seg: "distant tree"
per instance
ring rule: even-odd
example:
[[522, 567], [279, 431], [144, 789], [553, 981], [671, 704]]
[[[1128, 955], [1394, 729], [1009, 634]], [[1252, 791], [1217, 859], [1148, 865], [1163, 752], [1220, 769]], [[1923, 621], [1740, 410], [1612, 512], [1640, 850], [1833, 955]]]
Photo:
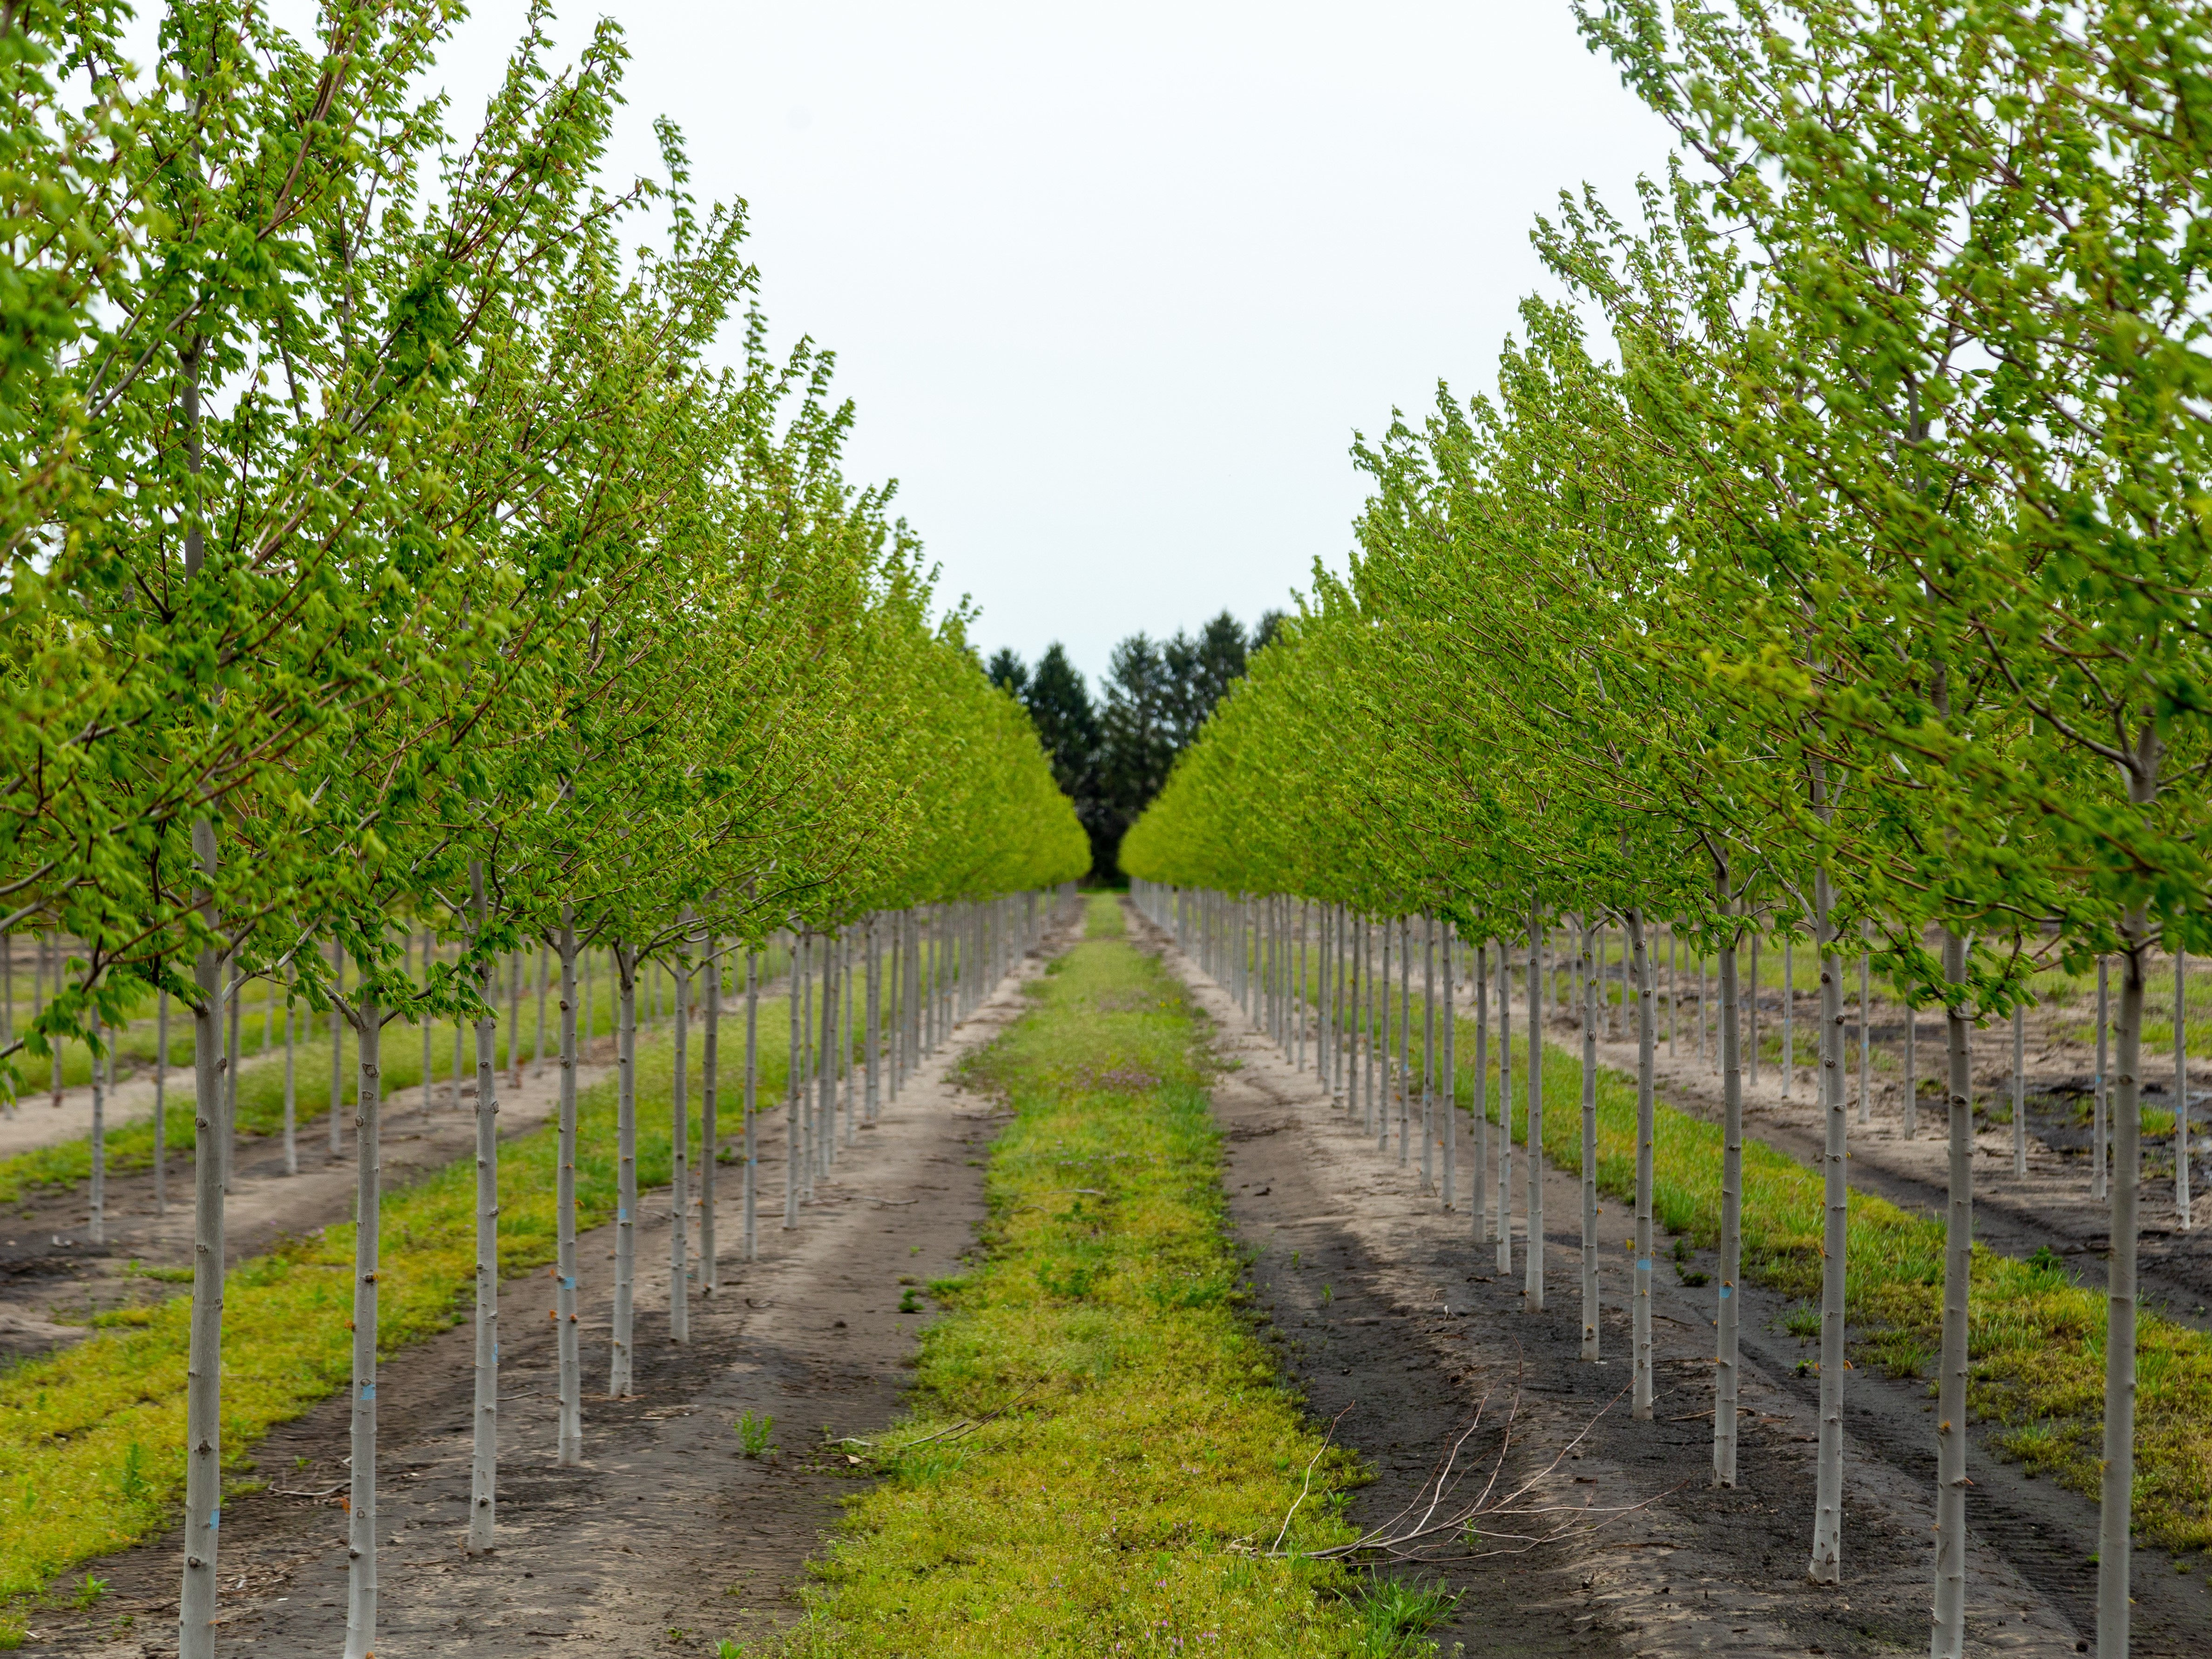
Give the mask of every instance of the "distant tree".
[[1000, 648], [989, 660], [985, 669], [986, 677], [994, 684], [1006, 688], [1026, 702], [1030, 675], [1019, 655], [1010, 648]]
[[1249, 648], [1250, 653], [1255, 653], [1274, 641], [1286, 618], [1285, 613], [1279, 610], [1271, 609], [1263, 612], [1253, 629]]
[[992, 682], [1013, 688], [1030, 713], [1060, 787], [1069, 797], [1092, 842], [1094, 881], [1119, 882], [1118, 849], [1122, 835], [1163, 787], [1176, 758], [1192, 740], [1230, 685], [1244, 673], [1249, 655], [1271, 640], [1284, 618], [1279, 611], [1266, 611], [1249, 635], [1226, 610], [1192, 635], [1182, 632], [1160, 643], [1139, 632], [1114, 647], [1100, 702], [1095, 704], [1061, 645], [1050, 645], [1032, 672], [1012, 649], [1000, 649], [984, 669]]
[[1061, 788], [1077, 805], [1079, 817], [1095, 803], [1099, 731], [1097, 716], [1081, 675], [1073, 667], [1061, 644], [1055, 642], [1047, 648], [1022, 694]]

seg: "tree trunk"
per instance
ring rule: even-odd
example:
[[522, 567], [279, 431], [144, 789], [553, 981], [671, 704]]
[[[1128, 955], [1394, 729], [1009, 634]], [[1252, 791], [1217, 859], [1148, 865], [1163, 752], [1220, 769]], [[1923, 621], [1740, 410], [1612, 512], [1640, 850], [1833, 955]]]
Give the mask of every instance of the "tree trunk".
[[690, 1193], [689, 1166], [689, 1035], [690, 969], [688, 954], [679, 955], [674, 979], [673, 1012], [674, 1068], [672, 1076], [669, 1325], [671, 1340], [682, 1345], [689, 1342], [689, 1206]]
[[579, 1044], [578, 953], [572, 917], [565, 907], [557, 945], [559, 963], [559, 1151], [556, 1179], [556, 1338], [559, 1405], [556, 1462], [562, 1467], [578, 1467], [582, 1462], [581, 1385], [578, 1300], [579, 1274], [576, 1198], [576, 1161], [578, 1154], [577, 1072]]
[[1794, 935], [1785, 933], [1784, 939], [1784, 984], [1781, 1085], [1782, 1098], [1786, 1102], [1791, 1099], [1795, 1078], [1794, 1019]]
[[[1723, 1149], [1716, 1322], [1717, 1346], [1714, 1474], [1716, 1486], [1732, 1488], [1736, 1483], [1737, 1422], [1740, 1388], [1739, 1322], [1741, 1255], [1743, 1073], [1741, 1033], [1735, 1012], [1738, 953], [1732, 925], [1723, 935], [1718, 959], [1723, 1003], [1722, 1043], [1723, 1067]], [[1716, 860], [1715, 894], [1723, 917], [1732, 923], [1735, 909], [1729, 896], [1725, 860]]]
[[2107, 1198], [2107, 1157], [2109, 1133], [2110, 1077], [2108, 1046], [2110, 1035], [2109, 957], [2100, 954], [2098, 958], [2096, 1071], [2093, 1104], [2092, 1199], [2102, 1202]]
[[2136, 1397], [2136, 1297], [2138, 1204], [2140, 1179], [2141, 1055], [2148, 933], [2147, 915], [2140, 906], [2130, 913], [2124, 928], [2123, 973], [2116, 1036], [2117, 1082], [2112, 1105], [2113, 1159], [2111, 1177], [2111, 1219], [2098, 1571], [2097, 1659], [2127, 1659], [2129, 1646], [2134, 1425]]
[[1456, 1144], [1455, 1010], [1454, 1006], [1454, 969], [1451, 924], [1443, 924], [1440, 992], [1442, 1003], [1441, 1110], [1443, 1123], [1443, 1208], [1448, 1212], [1455, 1208], [1456, 1199]]
[[[186, 1452], [183, 1570], [179, 1619], [179, 1659], [213, 1659], [222, 1477], [220, 1373], [226, 1254], [219, 1064], [224, 965], [222, 955], [210, 944], [197, 951], [194, 967], [195, 1195], [193, 1278], [187, 1380]], [[193, 851], [204, 879], [211, 884], [216, 866], [216, 836], [213, 821], [201, 817], [192, 826]], [[211, 934], [218, 921], [212, 892], [204, 888], [198, 896], [204, 921]]]
[[1474, 1243], [1494, 1243], [1486, 1181], [1491, 1145], [1487, 1103], [1488, 1030], [1487, 942], [1477, 942], [1473, 950], [1474, 998], [1477, 1018], [1471, 1120], [1475, 1137], [1473, 1162], [1469, 1177], [1471, 1222]]
[[1542, 1078], [1544, 1063], [1543, 977], [1544, 974], [1544, 933], [1539, 910], [1532, 902], [1530, 912], [1528, 992], [1528, 1000], [1526, 1120], [1527, 1175], [1524, 1307], [1528, 1313], [1544, 1312], [1546, 1254], [1543, 1210]]
[[[499, 1313], [497, 1030], [489, 999], [496, 992], [489, 967], [483, 970], [478, 995], [487, 1009], [475, 1021], [477, 1224], [475, 1368], [471, 1507], [466, 1549], [472, 1555], [494, 1549], [498, 1451]], [[481, 861], [471, 860], [471, 878], [477, 940], [488, 931], [488, 908]]]
[[712, 1297], [718, 1291], [715, 1187], [719, 1165], [720, 1139], [718, 1109], [719, 1024], [720, 1013], [723, 957], [711, 935], [703, 940], [707, 977], [702, 1042], [701, 1156], [698, 1186], [698, 1250], [701, 1295]]
[[880, 914], [871, 915], [866, 925], [865, 1103], [866, 1121], [872, 1123], [878, 1120], [881, 1103], [878, 1067], [882, 1027], [882, 1006]]
[[1580, 1358], [1587, 1363], [1601, 1358], [1601, 1310], [1597, 1226], [1597, 1049], [1601, 970], [1596, 952], [1598, 932], [1586, 916], [1582, 926], [1582, 1080], [1581, 1189], [1583, 1221], [1581, 1267], [1583, 1331]]
[[612, 949], [613, 966], [617, 976], [617, 1200], [611, 1340], [609, 1395], [620, 1399], [633, 1394], [634, 1283], [637, 1189], [635, 1097], [636, 978], [639, 962], [629, 947], [617, 940]]
[[[2174, 982], [2173, 1034], [2175, 1182], [2178, 1227], [2189, 1231], [2192, 1227], [2191, 1178], [2188, 1073], [2185, 1047], [2186, 953], [2178, 947], [2173, 950]], [[2024, 1174], [2024, 1148], [2021, 1157]]]
[[1951, 989], [1946, 1006], [1949, 1179], [1938, 1395], [1936, 1583], [1931, 1630], [1931, 1659], [1960, 1659], [1965, 1639], [1966, 1508], [1972, 1209], [1972, 1158], [1974, 1149], [1968, 1013], [1964, 1005], [1966, 976], [1965, 940], [1947, 929], [1943, 944], [1944, 973]]
[[106, 1156], [105, 1135], [106, 1088], [100, 1054], [102, 1024], [96, 1012], [91, 1025], [89, 1048], [91, 1110], [88, 1237], [94, 1244], [106, 1243], [105, 1184]]
[[757, 1184], [758, 1157], [757, 1139], [758, 1066], [759, 951], [749, 949], [746, 954], [744, 1079], [743, 1102], [744, 1164], [743, 1188], [743, 1249], [746, 1261], [757, 1258]]
[[356, 1116], [357, 1165], [348, 1545], [349, 1575], [345, 1659], [371, 1659], [375, 1644], [378, 1593], [376, 1376], [380, 1207], [380, 1012], [373, 998], [363, 995], [357, 1024], [359, 1063]]
[[[1654, 1007], [1650, 972], [1641, 910], [1631, 908], [1626, 917], [1630, 970], [1638, 1000], [1638, 1077], [1634, 1298], [1632, 1308], [1633, 1378], [1632, 1417], [1647, 1421], [1653, 1416], [1654, 1375], [1651, 1297], [1655, 1247], [1654, 1174], [1656, 1140]], [[1721, 988], [1723, 1037], [1737, 1018], [1736, 987], [1724, 982]]]
[[804, 1140], [800, 1121], [803, 1099], [802, 1057], [805, 1049], [802, 1019], [800, 949], [799, 936], [793, 933], [787, 996], [788, 1034], [786, 1098], [787, 1126], [786, 1182], [783, 1226], [787, 1231], [796, 1227]]
[[296, 1025], [296, 1007], [288, 994], [284, 1012], [283, 1083], [283, 1152], [286, 1176], [298, 1175], [296, 1127], [295, 1029]]
[[1844, 1165], [1847, 1154], [1848, 1112], [1842, 1074], [1844, 1018], [1840, 962], [1832, 923], [1832, 891], [1826, 872], [1815, 872], [1815, 884], [1822, 1024], [1821, 1086], [1826, 1130], [1823, 1162], [1825, 1217], [1823, 1250], [1815, 1528], [1808, 1575], [1815, 1583], [1839, 1583], [1843, 1486], [1843, 1389], [1845, 1352], [1845, 1279], [1848, 1195]]
[[1512, 1133], [1510, 1021], [1510, 969], [1507, 945], [1501, 937], [1498, 981], [1499, 1104], [1496, 1196], [1497, 1271], [1502, 1278], [1512, 1273], [1510, 1212]]
[[153, 1181], [156, 1217], [167, 1216], [166, 1173], [166, 1077], [168, 1067], [168, 1027], [170, 1000], [168, 991], [161, 990], [157, 995], [156, 1046], [154, 1085], [153, 1146]]

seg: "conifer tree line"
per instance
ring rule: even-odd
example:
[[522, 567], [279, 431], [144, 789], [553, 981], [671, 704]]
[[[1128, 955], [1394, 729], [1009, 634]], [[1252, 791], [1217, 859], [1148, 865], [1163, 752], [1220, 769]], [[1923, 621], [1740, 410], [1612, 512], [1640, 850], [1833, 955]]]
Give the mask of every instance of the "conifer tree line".
[[[1083, 872], [1086, 842], [1019, 702], [975, 675], [963, 611], [937, 617], [930, 570], [885, 486], [855, 486], [840, 471], [854, 411], [830, 393], [831, 357], [809, 343], [772, 355], [743, 249], [744, 205], [696, 203], [679, 133], [660, 124], [661, 177], [622, 184], [605, 173], [626, 48], [607, 21], [563, 66], [538, 6], [473, 131], [426, 85], [456, 13], [441, 0], [331, 0], [299, 35], [244, 0], [166, 6], [150, 63], [128, 62], [125, 9], [31, 3], [0, 12], [0, 231], [10, 267], [0, 290], [0, 933], [39, 936], [53, 988], [0, 1047], [9, 1096], [66, 1037], [94, 1046], [153, 990], [190, 1022], [196, 1075], [194, 1273], [181, 1650], [212, 1652], [222, 1467], [221, 1310], [239, 986], [264, 979], [305, 1010], [337, 1012], [358, 1047], [354, 1490], [348, 1655], [374, 1644], [374, 1369], [380, 1034], [392, 1019], [465, 1021], [477, 1031], [479, 1352], [495, 1364], [495, 1022], [526, 944], [558, 959], [564, 1172], [574, 1170], [576, 963], [604, 950], [618, 981], [623, 1138], [613, 1393], [625, 1393], [637, 983], [648, 964], [736, 988], [771, 934], [799, 952], [794, 1051], [827, 1054], [855, 984], [905, 995], [891, 1024], [866, 1020], [868, 1076], [902, 1030], [925, 1048], [1038, 925], [1035, 895]], [[836, 1096], [787, 1103], [804, 1183], [836, 1145]], [[489, 1401], [479, 1377], [479, 1510], [489, 1535]], [[573, 1362], [564, 1352], [562, 1455], [574, 1455]], [[571, 1316], [577, 1282], [571, 1204], [559, 1279]]]
[[1119, 885], [1125, 878], [1117, 857], [1121, 837], [1163, 787], [1176, 757], [1188, 745], [1223, 693], [1244, 672], [1249, 656], [1271, 641], [1283, 618], [1280, 611], [1265, 611], [1249, 634], [1226, 610], [1191, 635], [1182, 630], [1160, 641], [1140, 631], [1117, 643], [1111, 653], [1101, 696], [1096, 702], [1060, 643], [1051, 644], [1031, 670], [1011, 647], [995, 652], [984, 668], [988, 677], [1020, 698], [1031, 714], [1061, 790], [1070, 798], [1090, 837], [1092, 852], [1090, 881]]
[[[1820, 1444], [1810, 1575], [1839, 1580], [1844, 1411], [1844, 960], [1861, 951], [1946, 1025], [1950, 1182], [1940, 1385], [1933, 1652], [1956, 1655], [1963, 1643], [1972, 1124], [1967, 1032], [2010, 1016], [2037, 965], [2109, 963], [2114, 980], [2109, 1262], [2105, 1364], [2097, 1651], [2127, 1651], [2144, 989], [2154, 962], [2212, 944], [2205, 605], [2212, 373], [2206, 342], [2212, 18], [2202, 7], [2108, 0], [2084, 6], [1583, 0], [1579, 25], [1681, 143], [1626, 216], [1589, 191], [1565, 195], [1533, 239], [1560, 293], [1525, 300], [1492, 395], [1437, 401], [1354, 450], [1372, 485], [1347, 575], [1318, 573], [1310, 596], [1219, 707], [1121, 851], [1133, 876], [1182, 890], [1149, 902], [1242, 940], [1286, 925], [1283, 906], [1314, 906], [1327, 971], [1366, 974], [1373, 923], [1441, 917], [1480, 984], [1520, 969], [1528, 997], [1529, 1146], [1539, 1144], [1544, 965], [1575, 957], [1595, 926], [1624, 930], [1641, 1046], [1640, 1122], [1650, 1123], [1654, 941], [1663, 931], [1718, 957], [1730, 1168], [1741, 1146], [1737, 961], [1749, 937], [1794, 933], [1819, 958], [1827, 1218], [1820, 1310]], [[1648, 1270], [1649, 1127], [1639, 1134], [1639, 1281]], [[1734, 1259], [1723, 1261], [1719, 1331], [1728, 1345]], [[2191, 1219], [2187, 1152], [2174, 1169], [2180, 1224]], [[1723, 1182], [1723, 1250], [1741, 1198]], [[1527, 1263], [1531, 1306], [1543, 1297], [1540, 1251]]]

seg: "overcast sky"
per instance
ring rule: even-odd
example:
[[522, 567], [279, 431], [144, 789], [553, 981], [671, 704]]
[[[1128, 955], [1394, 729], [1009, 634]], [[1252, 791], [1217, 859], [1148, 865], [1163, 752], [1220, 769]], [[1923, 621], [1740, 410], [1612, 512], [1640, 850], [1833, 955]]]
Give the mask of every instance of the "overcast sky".
[[[1364, 492], [1346, 454], [1353, 433], [1429, 404], [1439, 377], [1463, 392], [1488, 386], [1518, 297], [1542, 281], [1527, 237], [1532, 216], [1586, 180], [1625, 208], [1636, 174], [1662, 168], [1668, 136], [1578, 40], [1565, 0], [1115, 5], [617, 0], [633, 53], [617, 162], [623, 173], [654, 168], [650, 121], [665, 113], [688, 133], [700, 198], [745, 198], [764, 304], [780, 343], [805, 332], [839, 353], [841, 386], [860, 409], [849, 476], [900, 480], [902, 507], [943, 568], [943, 589], [982, 607], [978, 643], [1034, 657], [1057, 638], [1095, 682], [1116, 639], [1192, 626], [1226, 606], [1247, 622], [1306, 583], [1316, 558], [1340, 565]], [[457, 129], [471, 129], [525, 9], [520, 0], [480, 1], [445, 60]], [[568, 5], [556, 36], [570, 52], [600, 12]]]

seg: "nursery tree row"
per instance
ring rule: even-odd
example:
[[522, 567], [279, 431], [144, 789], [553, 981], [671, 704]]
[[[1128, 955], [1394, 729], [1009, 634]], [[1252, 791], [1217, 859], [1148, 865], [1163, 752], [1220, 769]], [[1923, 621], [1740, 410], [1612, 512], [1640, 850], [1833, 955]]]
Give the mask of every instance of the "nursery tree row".
[[[1797, 932], [1820, 953], [1828, 1182], [1814, 1578], [1840, 1574], [1844, 1279], [1844, 960], [1866, 945], [1912, 1000], [1946, 1012], [1952, 1186], [1941, 1382], [1935, 1652], [1963, 1642], [1972, 1025], [2009, 1013], [2036, 964], [2112, 957], [2118, 970], [2098, 1651], [2117, 1659], [2127, 1647], [2142, 1012], [2150, 960], [2212, 941], [2212, 869], [2204, 854], [2212, 656], [2204, 624], [2212, 366], [2206, 354], [2209, 17], [2185, 5], [1735, 4], [1696, 9], [1626, 0], [1577, 6], [1586, 35], [1680, 135], [1681, 152], [1626, 218], [1589, 193], [1565, 197], [1534, 241], [1563, 295], [1526, 300], [1493, 395], [1437, 404], [1355, 451], [1373, 486], [1347, 576], [1317, 572], [1311, 599], [1231, 693], [1123, 849], [1133, 874], [1227, 895], [1296, 895], [1358, 916], [1443, 915], [1467, 941], [1542, 957], [1564, 918], [1626, 927], [1650, 1055], [1653, 928], [1663, 923], [1719, 955], [1723, 1018], [1736, 1006], [1736, 947], [1757, 929]], [[2189, 1115], [2179, 1100], [2177, 1206], [2189, 1225]], [[1741, 1139], [1738, 1058], [1726, 1060], [1729, 1142]]]
[[[7, 283], [1, 285], [0, 623], [0, 928], [73, 940], [62, 985], [0, 1062], [117, 1024], [150, 985], [190, 1012], [197, 1075], [196, 1244], [182, 1632], [185, 1656], [212, 1652], [221, 1449], [219, 1388], [226, 1148], [218, 1021], [228, 987], [259, 976], [346, 1020], [360, 1047], [356, 1473], [373, 1477], [378, 1034], [392, 1018], [473, 1018], [488, 1080], [494, 964], [526, 935], [560, 955], [566, 1093], [574, 1092], [573, 961], [586, 945], [612, 946], [626, 1006], [641, 961], [699, 960], [788, 927], [817, 935], [915, 907], [1000, 901], [1079, 874], [1085, 842], [1018, 703], [975, 674], [960, 613], [933, 621], [930, 575], [885, 487], [854, 487], [839, 470], [853, 412], [830, 395], [830, 358], [807, 344], [773, 357], [750, 301], [742, 206], [695, 203], [679, 135], [661, 124], [662, 177], [623, 184], [603, 171], [626, 52], [611, 22], [557, 68], [540, 8], [472, 131], [426, 85], [456, 13], [441, 0], [331, 0], [302, 35], [241, 0], [166, 7], [149, 63], [130, 64], [122, 8], [10, 7], [0, 24]], [[348, 1654], [374, 1644], [374, 1558], [356, 1555]], [[428, 926], [462, 948], [416, 972], [404, 943]], [[496, 1196], [489, 1083], [478, 1142]]]

